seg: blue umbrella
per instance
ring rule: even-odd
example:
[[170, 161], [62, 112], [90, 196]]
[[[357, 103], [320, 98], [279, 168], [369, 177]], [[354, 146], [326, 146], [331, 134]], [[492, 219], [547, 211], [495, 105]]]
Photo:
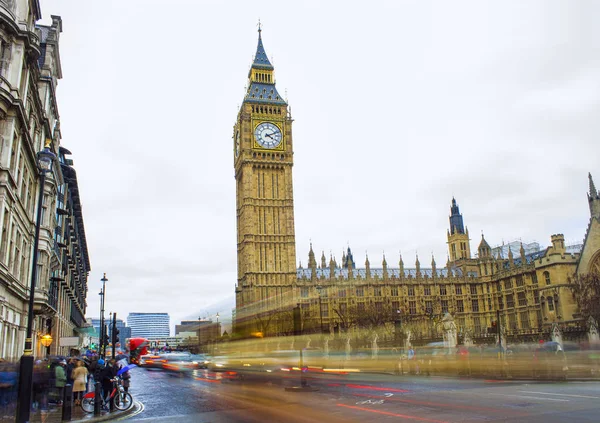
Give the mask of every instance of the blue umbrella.
[[134, 364], [130, 364], [126, 366], [125, 366], [118, 371], [117, 376], [119, 376], [124, 373], [130, 370], [135, 367], [138, 367]]

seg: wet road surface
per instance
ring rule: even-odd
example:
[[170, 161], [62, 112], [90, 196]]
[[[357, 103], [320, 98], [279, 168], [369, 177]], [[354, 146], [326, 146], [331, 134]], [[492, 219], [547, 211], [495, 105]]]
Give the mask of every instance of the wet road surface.
[[416, 376], [401, 376], [377, 374], [319, 375], [309, 381], [309, 385], [320, 390], [313, 392], [288, 392], [283, 388], [300, 385], [298, 375], [283, 375], [271, 381], [228, 379], [226, 374], [199, 370], [184, 378], [158, 370], [138, 369], [133, 370], [131, 391], [135, 399], [144, 403], [144, 411], [130, 420], [142, 422], [314, 422], [414, 421], [425, 422], [597, 422], [600, 415], [600, 382], [543, 382], [505, 381]]

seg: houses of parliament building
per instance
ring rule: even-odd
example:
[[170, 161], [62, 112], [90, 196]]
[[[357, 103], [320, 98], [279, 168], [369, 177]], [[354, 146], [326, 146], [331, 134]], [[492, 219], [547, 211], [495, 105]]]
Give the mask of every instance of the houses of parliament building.
[[339, 262], [323, 254], [317, 260], [311, 244], [306, 268], [296, 266], [292, 172], [294, 144], [290, 109], [275, 87], [274, 69], [266, 54], [259, 29], [258, 46], [248, 77], [248, 87], [233, 128], [233, 145], [236, 186], [237, 260], [236, 307], [234, 314], [234, 333], [243, 337], [254, 334], [260, 336], [285, 335], [293, 333], [292, 308], [300, 306], [304, 333], [350, 333], [359, 327], [378, 332], [386, 339], [398, 340], [398, 332], [411, 337], [413, 342], [430, 342], [442, 339], [440, 322], [448, 315], [455, 321], [460, 340], [469, 337], [475, 342], [494, 342], [493, 328], [499, 316], [501, 329], [508, 339], [530, 341], [548, 337], [557, 327], [566, 338], [582, 339], [592, 323], [581, 314], [570, 285], [573, 275], [600, 272], [600, 196], [590, 174], [588, 198], [591, 219], [582, 245], [566, 246], [563, 234], [550, 235], [551, 246], [541, 250], [537, 244], [512, 243], [491, 249], [482, 234], [474, 256], [471, 249], [471, 239], [455, 198], [451, 202], [447, 241], [449, 258], [445, 265], [438, 267], [433, 257], [429, 267], [422, 267], [418, 257], [405, 265], [402, 257], [389, 266], [384, 256], [380, 266], [372, 266], [368, 258], [361, 269], [357, 267], [350, 247]]

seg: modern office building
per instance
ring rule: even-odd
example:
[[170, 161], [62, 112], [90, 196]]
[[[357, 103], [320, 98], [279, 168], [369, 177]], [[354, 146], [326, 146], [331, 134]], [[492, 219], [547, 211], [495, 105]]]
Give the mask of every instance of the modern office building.
[[[81, 346], [84, 338], [87, 288], [87, 279], [90, 268], [78, 183], [72, 160], [67, 158], [71, 153], [63, 147], [56, 88], [62, 74], [59, 46], [62, 23], [60, 16], [52, 16], [52, 25], [38, 25], [34, 22], [42, 18], [39, 1], [0, 1], [0, 358], [17, 359], [24, 349], [32, 274], [33, 257], [38, 257], [34, 290], [33, 353], [39, 357], [49, 354], [68, 354], [71, 348]], [[41, 188], [36, 154], [46, 148], [58, 157]], [[37, 206], [40, 187], [43, 192], [38, 251], [33, 251], [36, 222], [38, 217]], [[41, 346], [41, 335], [52, 335], [53, 341], [49, 347]], [[79, 345], [73, 346], [72, 339], [80, 338]], [[61, 339], [69, 338], [68, 345], [61, 345]]]
[[130, 313], [127, 318], [127, 325], [131, 330], [131, 337], [140, 337], [152, 339], [159, 338], [166, 338], [170, 336], [170, 318], [168, 313]]
[[[600, 194], [589, 174], [589, 225], [582, 243], [567, 247], [563, 234], [550, 235], [551, 246], [543, 249], [535, 243], [511, 243], [492, 249], [482, 234], [478, 248], [472, 252], [468, 230], [455, 198], [451, 201], [448, 231], [440, 241], [448, 244], [448, 259], [446, 265], [438, 267], [433, 256], [430, 266], [422, 266], [417, 255], [412, 264], [405, 266], [402, 256], [398, 257], [397, 266], [389, 266], [385, 256], [380, 259], [381, 265], [372, 267], [367, 256], [363, 268], [358, 268], [349, 246], [340, 263], [333, 256], [316, 258], [311, 243], [306, 268], [296, 266], [296, 256], [292, 167], [294, 163], [294, 145], [302, 141], [292, 138], [292, 118], [289, 106], [276, 90], [274, 69], [265, 51], [259, 27], [258, 46], [248, 76], [247, 89], [233, 126], [233, 161], [236, 183], [237, 255], [238, 256], [234, 330], [236, 337], [289, 335], [293, 333], [293, 308], [300, 307], [302, 330], [306, 333], [345, 332], [348, 342], [357, 333], [376, 334], [381, 344], [400, 346], [400, 338], [417, 345], [442, 341], [444, 326], [457, 328], [459, 342], [494, 343], [496, 335], [489, 330], [497, 321], [510, 342], [527, 342], [555, 338], [562, 332], [565, 340], [583, 340], [597, 329], [598, 321], [576, 302], [574, 279], [600, 273]], [[364, 345], [373, 341], [362, 339]]]
[[[122, 344], [126, 338], [131, 338], [131, 328], [127, 326], [125, 322], [121, 319], [117, 319], [116, 322], [117, 328], [119, 331], [119, 338]], [[91, 323], [95, 330], [96, 334], [96, 338], [100, 335], [100, 318], [92, 318]], [[106, 324], [108, 329], [109, 339], [112, 339], [112, 320], [109, 321], [109, 316], [106, 319]]]

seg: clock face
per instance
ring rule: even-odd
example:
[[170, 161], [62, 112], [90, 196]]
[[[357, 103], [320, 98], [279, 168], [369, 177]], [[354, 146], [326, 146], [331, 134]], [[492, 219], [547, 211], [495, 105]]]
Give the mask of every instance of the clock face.
[[270, 149], [275, 148], [281, 143], [282, 139], [282, 135], [281, 131], [278, 126], [272, 123], [268, 122], [264, 122], [259, 124], [256, 128], [254, 132], [255, 138], [258, 144], [263, 147]]
[[240, 134], [239, 130], [236, 131], [235, 140], [235, 157], [238, 157], [240, 153]]

